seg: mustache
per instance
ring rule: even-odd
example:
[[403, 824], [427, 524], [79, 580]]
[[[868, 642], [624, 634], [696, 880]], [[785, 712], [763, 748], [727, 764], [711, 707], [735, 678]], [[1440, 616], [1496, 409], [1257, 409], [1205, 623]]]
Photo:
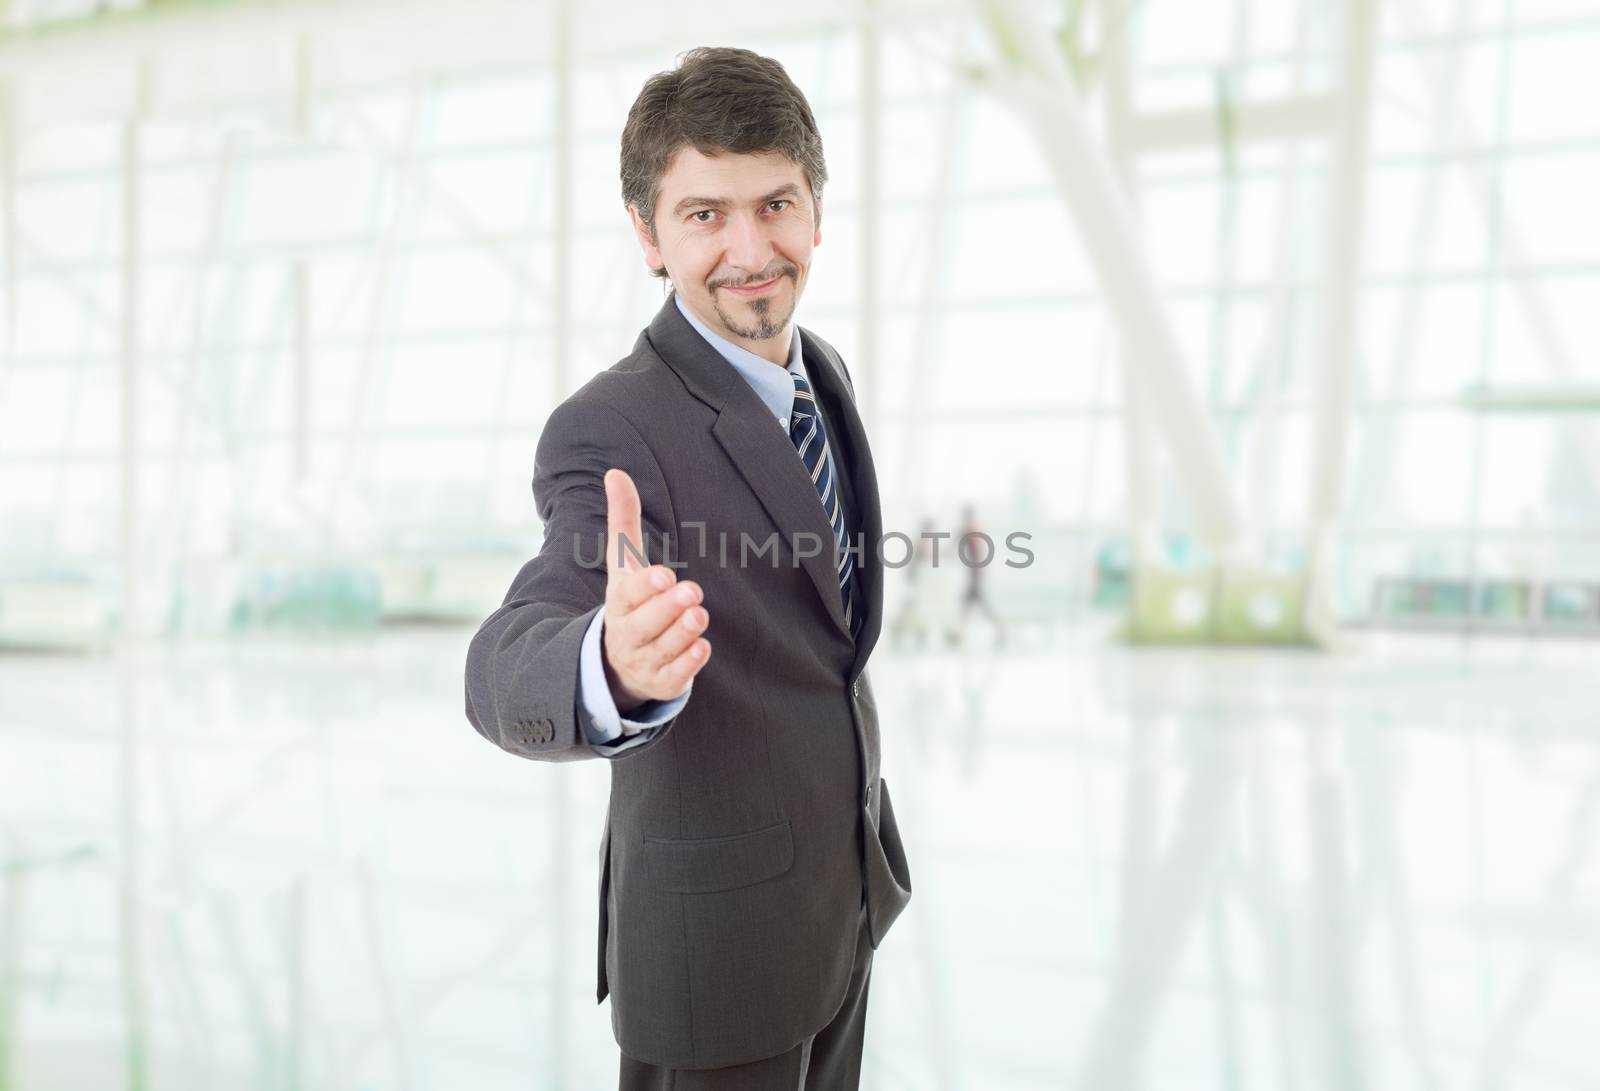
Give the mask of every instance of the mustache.
[[710, 279], [707, 283], [709, 288], [727, 287], [742, 287], [766, 282], [778, 276], [786, 275], [792, 277], [797, 275], [798, 269], [793, 263], [785, 262], [755, 276], [731, 277], [721, 277]]

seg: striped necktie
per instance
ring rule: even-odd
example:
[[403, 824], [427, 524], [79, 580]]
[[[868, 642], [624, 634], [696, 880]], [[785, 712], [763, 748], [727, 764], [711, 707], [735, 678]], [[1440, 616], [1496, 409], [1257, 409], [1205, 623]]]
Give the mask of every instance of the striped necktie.
[[808, 382], [800, 372], [791, 372], [795, 388], [794, 402], [790, 422], [789, 434], [815, 487], [834, 532], [836, 569], [847, 625], [854, 637], [859, 633], [853, 614], [850, 583], [854, 568], [853, 556], [845, 547], [847, 536], [844, 507], [837, 484], [837, 478], [823, 420]]

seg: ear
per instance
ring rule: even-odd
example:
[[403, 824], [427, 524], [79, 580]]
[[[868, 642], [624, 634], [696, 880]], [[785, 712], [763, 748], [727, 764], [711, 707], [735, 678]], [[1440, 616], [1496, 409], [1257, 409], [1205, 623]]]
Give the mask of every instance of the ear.
[[647, 266], [653, 271], [665, 269], [665, 264], [656, 243], [653, 229], [642, 220], [635, 205], [629, 204], [628, 209], [630, 219], [643, 252]]
[[822, 238], [820, 227], [823, 209], [821, 196], [814, 196], [814, 230], [813, 247], [820, 245]]

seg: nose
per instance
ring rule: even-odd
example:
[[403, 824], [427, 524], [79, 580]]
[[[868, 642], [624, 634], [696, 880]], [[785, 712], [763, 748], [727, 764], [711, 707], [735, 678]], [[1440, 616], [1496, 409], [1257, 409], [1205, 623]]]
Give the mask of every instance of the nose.
[[728, 225], [726, 259], [730, 265], [752, 274], [759, 274], [768, 266], [773, 255], [773, 247], [765, 226], [752, 216], [734, 216]]

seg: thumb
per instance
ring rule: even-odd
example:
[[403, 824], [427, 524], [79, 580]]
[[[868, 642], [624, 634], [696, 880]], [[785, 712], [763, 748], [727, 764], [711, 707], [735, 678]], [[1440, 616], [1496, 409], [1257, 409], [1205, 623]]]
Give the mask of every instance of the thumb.
[[604, 476], [608, 512], [607, 517], [606, 550], [608, 574], [615, 574], [625, 570], [642, 570], [645, 566], [639, 559], [644, 553], [641, 523], [641, 503], [637, 489], [628, 472], [611, 467]]

